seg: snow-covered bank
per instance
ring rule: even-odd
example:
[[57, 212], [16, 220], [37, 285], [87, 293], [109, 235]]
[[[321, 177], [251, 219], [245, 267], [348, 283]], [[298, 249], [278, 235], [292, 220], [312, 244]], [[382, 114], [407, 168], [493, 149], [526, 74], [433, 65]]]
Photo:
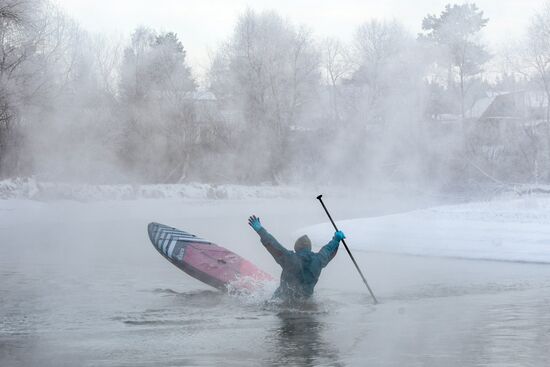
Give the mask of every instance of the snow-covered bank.
[[167, 199], [174, 198], [197, 199], [239, 199], [262, 198], [289, 198], [300, 197], [304, 195], [300, 189], [295, 187], [262, 185], [258, 186], [228, 185], [219, 185], [199, 183], [179, 184], [133, 185], [128, 184], [112, 185], [99, 185], [51, 182], [40, 182], [31, 178], [18, 178], [0, 181], [0, 199], [55, 200], [59, 199], [83, 201], [115, 200], [150, 199]]
[[[209, 204], [200, 208], [207, 217], [212, 205], [222, 204], [215, 199], [233, 199], [234, 203], [226, 202], [235, 220], [234, 225], [242, 225], [241, 219], [254, 212], [264, 215], [269, 224], [286, 223], [272, 228], [278, 232], [299, 227], [311, 222], [324, 220], [325, 216], [311, 192], [325, 192], [335, 216], [364, 217], [373, 213], [387, 213], [434, 205], [436, 202], [415, 197], [417, 201], [406, 205], [393, 193], [381, 195], [373, 194], [360, 200], [333, 189], [325, 191], [318, 188], [309, 190], [293, 187], [192, 184], [166, 185], [94, 185], [39, 182], [33, 179], [0, 180], [0, 200], [0, 211], [4, 224], [40, 223], [58, 218], [61, 223], [73, 217], [84, 220], [108, 217], [114, 219], [127, 216], [138, 218], [141, 224], [155, 220], [174, 225], [180, 223], [183, 208], [178, 200], [162, 199], [179, 199], [206, 200]], [[437, 207], [377, 217], [353, 219], [339, 222], [341, 229], [345, 231], [352, 249], [419, 255], [550, 263], [550, 195], [515, 193], [511, 192], [491, 201]], [[316, 243], [321, 244], [331, 237], [333, 229], [326, 223], [301, 229], [297, 234], [308, 233]], [[283, 211], [296, 211], [296, 205], [302, 207], [299, 215], [288, 221], [278, 215], [270, 218], [270, 210], [275, 207]], [[186, 215], [184, 223], [187, 228], [195, 230], [196, 208], [194, 213]], [[215, 239], [226, 240], [223, 231], [208, 232], [208, 228], [203, 228], [204, 233]], [[84, 207], [75, 202], [56, 201], [60, 199], [85, 202]], [[254, 199], [267, 199], [260, 204]], [[291, 235], [284, 240], [291, 241]]]
[[[439, 207], [386, 216], [339, 221], [338, 225], [347, 235], [350, 247], [357, 250], [377, 251], [415, 255], [438, 256], [513, 261], [538, 262], [550, 263], [550, 196], [526, 196], [519, 198], [511, 198], [491, 201]], [[308, 233], [316, 243], [324, 243], [332, 234], [333, 230], [329, 222], [301, 229], [298, 233]]]

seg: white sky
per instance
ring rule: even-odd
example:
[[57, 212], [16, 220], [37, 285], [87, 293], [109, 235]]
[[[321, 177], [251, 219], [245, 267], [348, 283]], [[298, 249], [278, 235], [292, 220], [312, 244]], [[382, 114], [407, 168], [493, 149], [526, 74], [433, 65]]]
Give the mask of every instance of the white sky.
[[[128, 36], [136, 26], [143, 25], [162, 31], [173, 31], [177, 33], [187, 51], [188, 59], [196, 74], [202, 74], [209, 61], [208, 55], [224, 40], [231, 34], [237, 16], [245, 10], [247, 6], [255, 10], [269, 9], [277, 11], [283, 16], [298, 24], [304, 24], [310, 28], [316, 37], [335, 37], [345, 41], [351, 40], [355, 29], [358, 25], [372, 18], [389, 19], [397, 19], [413, 32], [419, 33], [423, 16], [430, 14], [439, 14], [447, 3], [460, 3], [464, 1], [408, 0], [280, 0], [276, 1], [258, 0], [156, 0], [152, 1], [134, 0], [59, 0], [55, 1], [86, 29], [93, 32]], [[486, 16], [490, 19], [485, 31], [485, 39], [495, 47], [521, 35], [532, 15], [543, 6], [545, 0], [470, 0], [476, 3]]]

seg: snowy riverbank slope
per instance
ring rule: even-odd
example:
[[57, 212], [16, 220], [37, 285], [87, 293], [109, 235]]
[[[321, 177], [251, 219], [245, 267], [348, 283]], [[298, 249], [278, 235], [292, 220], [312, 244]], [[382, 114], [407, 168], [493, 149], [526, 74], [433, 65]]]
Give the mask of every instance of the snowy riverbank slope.
[[[550, 263], [550, 195], [538, 196], [531, 195], [490, 201], [438, 207], [379, 217], [344, 220], [336, 224], [347, 234], [348, 244], [352, 250], [376, 251], [416, 255], [455, 257], [473, 259], [482, 259]], [[301, 229], [298, 233], [308, 233], [315, 243], [324, 243], [332, 234], [333, 230], [329, 222]]]
[[15, 178], [0, 181], [0, 199], [26, 199], [43, 201], [58, 200], [72, 200], [84, 202], [110, 200], [161, 199], [240, 199], [263, 198], [293, 198], [305, 195], [299, 188], [287, 186], [259, 185], [255, 186], [233, 185], [229, 184], [219, 185], [202, 183], [133, 185], [129, 184], [96, 185], [92, 184], [48, 182], [39, 181], [32, 178]]
[[[297, 228], [313, 220], [324, 220], [325, 216], [312, 196], [312, 190], [286, 186], [255, 186], [192, 184], [164, 185], [97, 185], [48, 183], [29, 179], [0, 180], [0, 220], [5, 227], [8, 223], [18, 225], [25, 223], [36, 224], [59, 217], [66, 221], [109, 217], [113, 219], [126, 216], [139, 217], [142, 222], [164, 220], [174, 225], [178, 224], [182, 208], [191, 205], [184, 200], [199, 200], [210, 205], [220, 205], [226, 198], [240, 203], [224, 204], [230, 210], [243, 207], [248, 209], [234, 213], [236, 219], [258, 211], [265, 214], [269, 224], [285, 222], [285, 226], [272, 228], [280, 232], [291, 226]], [[550, 263], [550, 194], [532, 194], [520, 196], [510, 193], [508, 197], [502, 197], [490, 201], [437, 207], [384, 216], [354, 219], [338, 222], [341, 229], [346, 232], [351, 249], [417, 255]], [[335, 216], [366, 216], [375, 212], [402, 210], [434, 204], [426, 202], [420, 205], [395, 205], [396, 198], [389, 192], [375, 204], [376, 198], [368, 197], [364, 200], [349, 201], [332, 188], [329, 205]], [[280, 199], [297, 200], [304, 208], [300, 220], [287, 223], [281, 218], [269, 216], [267, 209], [275, 205], [285, 210], [290, 202]], [[333, 228], [327, 223], [301, 229], [294, 234], [308, 233], [317, 245], [325, 242], [332, 236]], [[211, 238], [224, 238], [223, 233], [213, 232]], [[184, 224], [189, 227], [195, 215], [191, 215]], [[65, 212], [74, 212], [74, 216], [67, 216]], [[313, 192], [325, 192], [316, 187]]]

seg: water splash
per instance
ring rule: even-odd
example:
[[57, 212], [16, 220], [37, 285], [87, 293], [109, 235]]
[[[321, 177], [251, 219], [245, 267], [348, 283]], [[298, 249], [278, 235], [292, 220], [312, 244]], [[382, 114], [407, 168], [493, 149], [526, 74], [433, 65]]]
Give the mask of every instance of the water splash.
[[247, 304], [260, 304], [269, 301], [278, 286], [278, 281], [274, 280], [259, 279], [251, 276], [240, 276], [228, 284], [227, 288], [228, 294], [237, 298]]

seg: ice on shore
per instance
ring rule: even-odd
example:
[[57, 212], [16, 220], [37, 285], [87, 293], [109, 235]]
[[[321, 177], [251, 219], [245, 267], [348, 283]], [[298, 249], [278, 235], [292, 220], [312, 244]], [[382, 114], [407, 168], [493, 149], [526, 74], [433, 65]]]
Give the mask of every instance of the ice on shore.
[[[427, 256], [435, 256], [512, 261], [550, 263], [550, 196], [526, 196], [489, 201], [438, 207], [378, 217], [344, 220], [337, 222], [339, 228], [345, 232], [350, 249], [357, 251], [361, 250]], [[301, 229], [298, 233], [308, 233], [314, 242], [322, 243], [333, 234], [333, 228], [329, 222]]]
[[[435, 207], [396, 214], [338, 221], [338, 225], [346, 234], [348, 243], [353, 251], [371, 251], [429, 256], [457, 257], [461, 258], [550, 263], [550, 194], [526, 194], [511, 193], [489, 201]], [[303, 189], [287, 186], [254, 186], [195, 184], [155, 185], [96, 185], [38, 182], [32, 178], [0, 181], [0, 200], [0, 213], [4, 222], [31, 221], [30, 214], [48, 216], [40, 210], [47, 201], [70, 200], [64, 203], [59, 202], [50, 209], [68, 210], [74, 206], [70, 201], [89, 202], [89, 216], [115, 211], [119, 215], [127, 215], [123, 206], [100, 203], [106, 201], [134, 200], [148, 199], [147, 203], [135, 204], [136, 209], [148, 213], [151, 204], [163, 209], [166, 204], [155, 199], [194, 199], [207, 200], [216, 199], [251, 200], [259, 198], [277, 200], [281, 198], [298, 198], [306, 196]], [[325, 243], [332, 235], [333, 229], [329, 222], [300, 229], [296, 234], [308, 233], [315, 243]], [[359, 200], [356, 205], [364, 205]]]

